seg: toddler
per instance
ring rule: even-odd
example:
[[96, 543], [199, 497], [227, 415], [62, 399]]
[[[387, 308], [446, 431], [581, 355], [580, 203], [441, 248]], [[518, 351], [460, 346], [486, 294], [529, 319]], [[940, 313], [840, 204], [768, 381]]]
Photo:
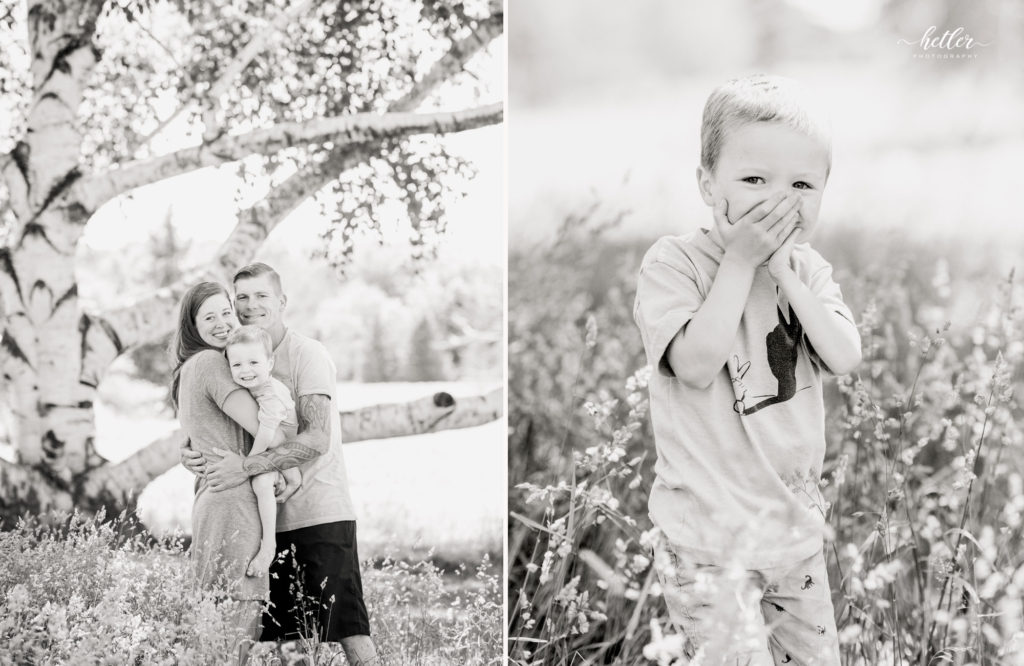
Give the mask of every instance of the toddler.
[[[827, 124], [795, 82], [778, 77], [757, 76], [726, 82], [712, 92], [704, 108], [697, 182], [702, 199], [713, 210], [711, 228], [658, 240], [643, 258], [633, 312], [653, 371], [649, 387], [657, 460], [649, 504], [650, 515], [661, 534], [655, 559], [671, 618], [686, 635], [692, 650], [703, 647], [707, 663], [839, 665], [838, 643], [823, 551], [824, 503], [818, 488], [825, 451], [823, 377], [851, 372], [861, 359], [859, 334], [828, 263], [806, 243], [813, 235], [831, 164], [831, 143]], [[721, 581], [739, 581], [744, 594], [724, 594], [712, 583], [718, 573]], [[731, 598], [732, 610], [723, 611], [717, 600]], [[744, 616], [756, 627], [750, 633], [740, 627]]]
[[[230, 335], [225, 346], [225, 353], [233, 379], [239, 385], [247, 389], [259, 405], [259, 426], [249, 455], [259, 454], [284, 442], [289, 435], [294, 437], [297, 426], [294, 402], [287, 387], [270, 374], [273, 367], [272, 341], [268, 332], [254, 325], [247, 325], [234, 330]], [[301, 484], [301, 474], [297, 466], [278, 472], [270, 472], [254, 476], [250, 481], [256, 496], [262, 528], [261, 544], [259, 550], [248, 566], [247, 576], [265, 575], [274, 557], [276, 545], [275, 537], [277, 512], [275, 494], [275, 484], [281, 482], [293, 487]]]

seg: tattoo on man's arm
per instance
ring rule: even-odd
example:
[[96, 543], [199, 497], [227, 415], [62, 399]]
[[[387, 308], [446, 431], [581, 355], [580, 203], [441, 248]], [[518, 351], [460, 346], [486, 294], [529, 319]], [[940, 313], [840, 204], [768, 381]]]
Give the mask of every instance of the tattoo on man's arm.
[[329, 438], [330, 429], [329, 420], [330, 400], [328, 396], [320, 394], [300, 396], [297, 404], [298, 434], [309, 432], [325, 435]]
[[250, 476], [272, 471], [278, 471], [297, 466], [322, 454], [317, 449], [303, 445], [300, 441], [292, 440], [258, 455], [243, 458], [243, 468]]
[[250, 476], [266, 472], [291, 468], [313, 459], [326, 452], [330, 443], [330, 427], [329, 423], [330, 399], [327, 395], [316, 394], [299, 397], [297, 405], [298, 433], [295, 438], [280, 445], [255, 456], [248, 457], [243, 460], [243, 468]]

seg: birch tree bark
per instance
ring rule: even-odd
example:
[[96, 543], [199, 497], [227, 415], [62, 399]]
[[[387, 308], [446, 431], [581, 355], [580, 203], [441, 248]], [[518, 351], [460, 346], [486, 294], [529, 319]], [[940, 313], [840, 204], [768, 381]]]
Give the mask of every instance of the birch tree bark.
[[[458, 81], [467, 62], [502, 33], [501, 3], [491, 3], [487, 16], [469, 16], [461, 3], [431, 5], [414, 21], [371, 0], [327, 6], [315, 2], [249, 3], [250, 15], [239, 17], [223, 2], [181, 2], [178, 18], [194, 29], [184, 63], [163, 43], [174, 65], [152, 89], [142, 88], [136, 105], [127, 82], [148, 74], [151, 64], [132, 61], [131, 48], [118, 53], [117, 65], [106, 66], [104, 48], [118, 50], [110, 31], [141, 26], [154, 3], [107, 3], [102, 0], [32, 0], [26, 4], [5, 2], [8, 30], [24, 29], [27, 70], [19, 71], [13, 54], [0, 56], [4, 87], [20, 93], [23, 121], [8, 138], [9, 149], [0, 159], [2, 220], [0, 226], [0, 409], [17, 460], [0, 462], [0, 517], [50, 506], [115, 506], [177, 462], [174, 437], [162, 439], [115, 467], [96, 454], [93, 403], [104, 372], [118, 355], [171, 330], [177, 298], [197, 279], [225, 279], [250, 258], [272, 229], [302, 202], [338, 182], [349, 170], [365, 161], [403, 155], [403, 139], [417, 134], [440, 135], [502, 122], [501, 105], [484, 103], [474, 108], [417, 110], [439, 85]], [[237, 225], [209, 266], [133, 305], [106, 312], [86, 312], [79, 303], [74, 257], [84, 229], [99, 206], [136, 188], [196, 169], [226, 164], [261, 155], [268, 173], [287, 162], [296, 170], [253, 207], [238, 212]], [[202, 143], [161, 155], [150, 154], [148, 143], [165, 125], [186, 116], [201, 130]], [[178, 109], [160, 119], [152, 101], [170, 92], [178, 95]], [[410, 211], [422, 205], [428, 186], [420, 180], [408, 188]], [[127, 98], [104, 103], [102, 94], [114, 84]], [[431, 419], [424, 416], [402, 420], [411, 433]], [[417, 36], [404, 42], [386, 38], [389, 31]], [[397, 63], [381, 77], [379, 58]], [[377, 428], [402, 435], [398, 421]], [[407, 44], [432, 42], [422, 53]], [[401, 409], [376, 415], [382, 423]], [[479, 412], [495, 419], [496, 412], [488, 407]], [[405, 167], [399, 158], [394, 165], [397, 174]]]

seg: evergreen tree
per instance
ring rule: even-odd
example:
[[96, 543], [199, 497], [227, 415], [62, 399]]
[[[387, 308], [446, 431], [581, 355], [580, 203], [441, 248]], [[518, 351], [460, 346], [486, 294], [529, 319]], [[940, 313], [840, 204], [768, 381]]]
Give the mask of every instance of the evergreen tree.
[[409, 347], [408, 370], [407, 374], [410, 381], [438, 381], [446, 379], [445, 365], [443, 353], [438, 347], [435, 327], [428, 316], [424, 316], [412, 334]]

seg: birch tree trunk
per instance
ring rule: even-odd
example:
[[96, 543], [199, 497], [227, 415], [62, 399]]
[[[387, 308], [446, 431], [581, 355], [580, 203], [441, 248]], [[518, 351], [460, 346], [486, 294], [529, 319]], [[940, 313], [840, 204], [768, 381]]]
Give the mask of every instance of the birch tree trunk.
[[[7, 189], [7, 205], [15, 221], [0, 252], [0, 411], [17, 458], [13, 463], [0, 459], [0, 519], [51, 508], [116, 508], [177, 462], [176, 438], [164, 438], [120, 465], [111, 466], [94, 451], [94, 402], [99, 383], [109, 364], [127, 349], [165, 334], [172, 327], [176, 301], [187, 286], [202, 278], [224, 279], [249, 260], [272, 228], [303, 201], [370, 154], [369, 146], [418, 133], [442, 134], [501, 122], [502, 109], [494, 105], [443, 113], [411, 114], [432, 89], [460, 71], [465, 62], [501, 32], [500, 8], [438, 62], [388, 113], [315, 118], [307, 122], [283, 122], [231, 136], [208, 124], [202, 145], [162, 156], [139, 160], [99, 173], [84, 173], [80, 161], [83, 140], [77, 115], [93, 70], [102, 57], [93, 36], [104, 2], [100, 0], [32, 0], [27, 9], [31, 77], [25, 133], [7, 155], [0, 157], [0, 171]], [[102, 204], [137, 187], [195, 169], [311, 143], [331, 145], [330, 158], [311, 164], [273, 190], [263, 202], [239, 215], [238, 225], [210, 266], [128, 308], [102, 313], [84, 312], [80, 306], [75, 271], [75, 252], [89, 218]], [[252, 41], [211, 88], [223, 93], [270, 41], [264, 34]], [[423, 426], [422, 417], [404, 420], [410, 433]], [[207, 99], [205, 118], [213, 118], [219, 101]], [[313, 4], [306, 1], [281, 17], [290, 18]], [[403, 429], [393, 424], [377, 428], [396, 436]], [[490, 420], [497, 417], [493, 410], [482, 410]], [[281, 16], [269, 29], [280, 29]]]

